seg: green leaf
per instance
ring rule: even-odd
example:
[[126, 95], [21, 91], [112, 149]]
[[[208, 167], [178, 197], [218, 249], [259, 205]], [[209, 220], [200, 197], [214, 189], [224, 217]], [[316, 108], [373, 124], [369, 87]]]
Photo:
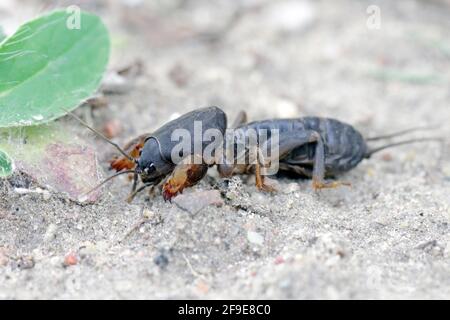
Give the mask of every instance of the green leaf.
[[0, 127], [28, 126], [48, 122], [62, 116], [66, 113], [63, 109], [74, 110], [80, 103], [93, 94], [98, 87], [108, 62], [110, 47], [109, 35], [105, 26], [97, 16], [82, 12], [80, 16], [80, 29], [72, 29], [68, 27], [68, 19], [73, 19], [73, 15], [62, 11], [56, 11], [28, 22], [20, 27], [16, 33], [0, 44]]
[[0, 178], [2, 178], [7, 177], [11, 175], [13, 171], [13, 163], [10, 157], [4, 151], [0, 150]]

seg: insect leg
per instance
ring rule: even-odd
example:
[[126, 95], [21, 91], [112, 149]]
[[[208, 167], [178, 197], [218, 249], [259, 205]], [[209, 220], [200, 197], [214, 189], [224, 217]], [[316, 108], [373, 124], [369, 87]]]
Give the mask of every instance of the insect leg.
[[258, 147], [256, 151], [257, 153], [257, 157], [255, 167], [255, 184], [258, 189], [262, 191], [271, 192], [273, 192], [278, 191], [273, 187], [265, 184], [264, 181], [265, 176], [261, 174], [261, 167], [265, 162], [265, 160], [259, 147]]
[[292, 164], [286, 163], [280, 163], [279, 166], [280, 170], [286, 171], [290, 171], [295, 173], [301, 176], [308, 178], [312, 178], [312, 170], [308, 168], [305, 168], [299, 165]]
[[[264, 184], [264, 176], [261, 172], [261, 167], [266, 167], [268, 164], [272, 166], [274, 162], [278, 162], [291, 152], [294, 149], [303, 145], [316, 142], [320, 136], [317, 132], [308, 130], [297, 130], [299, 131], [287, 132], [283, 132], [279, 134], [278, 147], [271, 145], [276, 142], [271, 139], [267, 140], [257, 151], [257, 155], [258, 157], [255, 166], [255, 173], [256, 185], [260, 190], [269, 191], [274, 191], [273, 188]], [[316, 176], [320, 176], [322, 171], [324, 175], [324, 158], [322, 164], [318, 163], [316, 171]], [[275, 147], [278, 152], [267, 157], [264, 157], [262, 150], [274, 150]]]
[[[231, 163], [221, 163], [217, 162], [217, 169], [221, 177], [229, 177], [235, 174], [241, 174], [246, 171], [247, 165], [242, 165], [242, 162], [238, 162], [246, 155], [241, 153], [241, 155], [237, 155], [237, 159]], [[246, 123], [248, 119], [246, 111], [240, 111], [237, 116], [232, 125], [231, 128], [236, 128]], [[233, 157], [228, 157], [231, 158]]]
[[176, 166], [170, 175], [165, 182], [162, 189], [163, 197], [165, 201], [170, 200], [178, 194], [183, 192], [185, 188], [194, 186], [196, 184], [206, 175], [208, 168], [208, 164], [204, 163], [202, 157], [198, 155], [193, 155], [185, 158], [179, 163]]
[[235, 128], [246, 123], [248, 119], [247, 114], [245, 111], [240, 111], [237, 116], [232, 125], [232, 128]]
[[[280, 133], [279, 140], [279, 149], [278, 155], [271, 156], [268, 160], [269, 162], [278, 161], [283, 158], [296, 148], [306, 144], [315, 144], [315, 154], [313, 162], [312, 178], [313, 182], [313, 189], [334, 188], [341, 185], [350, 185], [345, 182], [334, 181], [329, 183], [324, 181], [325, 173], [325, 153], [323, 140], [318, 132], [310, 130], [300, 130], [298, 131]], [[269, 139], [264, 147], [268, 149], [268, 144], [273, 143]]]
[[136, 191], [138, 181], [138, 177], [139, 177], [138, 173], [135, 171], [133, 175], [133, 183], [132, 188], [130, 194], [131, 194]]
[[343, 185], [350, 186], [350, 183], [346, 182], [336, 181], [327, 182], [324, 180], [325, 174], [325, 157], [324, 146], [323, 141], [319, 133], [315, 132], [311, 137], [313, 142], [314, 140], [316, 144], [315, 155], [313, 167], [313, 172], [312, 181], [313, 189], [318, 190], [328, 188], [335, 188]]

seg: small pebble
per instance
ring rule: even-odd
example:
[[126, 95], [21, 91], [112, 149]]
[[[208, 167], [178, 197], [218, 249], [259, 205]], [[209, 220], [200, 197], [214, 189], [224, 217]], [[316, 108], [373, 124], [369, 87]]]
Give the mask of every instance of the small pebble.
[[382, 158], [383, 161], [389, 162], [393, 160], [393, 158], [392, 154], [388, 153], [384, 153], [381, 158]]
[[17, 263], [17, 267], [22, 270], [30, 269], [34, 268], [35, 264], [34, 258], [31, 256], [22, 256], [24, 257], [20, 257]]
[[274, 31], [289, 32], [293, 32], [303, 30], [313, 23], [316, 19], [316, 14], [315, 9], [312, 3], [307, 1], [290, 0], [292, 1], [277, 1], [266, 7], [263, 11], [262, 23]]
[[115, 137], [119, 135], [120, 134], [122, 130], [122, 126], [120, 121], [116, 119], [112, 120], [111, 120], [106, 123], [103, 128], [103, 132], [106, 137], [110, 139]]
[[140, 5], [145, 1], [143, 0], [121, 0], [121, 3], [126, 6], [134, 8]]
[[31, 182], [32, 179], [28, 176], [24, 174], [14, 174], [12, 177], [8, 178], [8, 182], [10, 183], [12, 187], [16, 188], [29, 189], [30, 186], [32, 181]]
[[77, 254], [70, 252], [72, 253], [67, 254], [64, 259], [63, 265], [66, 267], [76, 265], [78, 263], [78, 259], [76, 255]]
[[173, 199], [173, 202], [179, 207], [187, 211], [192, 214], [196, 214], [204, 208], [210, 205], [219, 206], [217, 207], [223, 206], [224, 202], [218, 190], [209, 190], [207, 191], [198, 191], [190, 193], [179, 195]]
[[33, 191], [29, 189], [21, 188], [15, 188], [14, 191], [18, 194], [22, 195], [32, 193]]
[[146, 208], [143, 211], [143, 216], [144, 218], [149, 220], [153, 218], [156, 214], [152, 211]]
[[123, 94], [127, 92], [131, 89], [131, 85], [128, 83], [127, 79], [116, 72], [110, 72], [105, 75], [105, 76], [103, 80], [102, 87], [102, 91], [109, 94]]
[[285, 259], [281, 256], [277, 256], [275, 259], [274, 264], [275, 262], [275, 265], [283, 264], [285, 261]]
[[209, 287], [207, 283], [200, 279], [199, 279], [196, 284], [196, 288], [199, 293], [204, 294], [208, 293], [209, 289]]
[[298, 182], [293, 182], [295, 183], [290, 183], [285, 187], [282, 190], [283, 192], [287, 194], [299, 191], [300, 190], [300, 186]]
[[181, 88], [186, 86], [189, 80], [189, 75], [187, 70], [180, 64], [176, 64], [169, 72], [168, 75], [171, 80], [175, 83], [178, 88]]
[[0, 248], [0, 267], [5, 266], [8, 264], [9, 260], [9, 259], [6, 249], [2, 248]]
[[169, 260], [167, 256], [166, 256], [164, 252], [162, 252], [156, 256], [154, 260], [154, 262], [159, 268], [164, 269], [168, 266], [169, 262]]
[[43, 196], [43, 200], [46, 201], [50, 200], [51, 196], [50, 192], [46, 190], [45, 189], [42, 193]]
[[52, 240], [55, 239], [57, 230], [58, 229], [56, 224], [49, 224], [47, 228], [43, 238], [43, 240], [47, 242]]
[[88, 201], [89, 197], [85, 195], [80, 195], [82, 196], [78, 197], [77, 201], [81, 203], [83, 203], [87, 201]]
[[292, 118], [297, 117], [299, 116], [299, 112], [296, 104], [293, 102], [289, 100], [285, 99], [282, 99], [276, 102], [276, 104], [277, 116], [281, 118]]
[[79, 253], [81, 257], [92, 255], [95, 255], [98, 251], [98, 250], [97, 246], [92, 243], [88, 242], [86, 242], [80, 247], [80, 251]]
[[444, 164], [442, 169], [445, 176], [449, 178], [450, 178], [450, 164]]
[[248, 231], [247, 234], [247, 238], [250, 243], [258, 245], [263, 245], [264, 241], [264, 237], [260, 234], [256, 232], [252, 231]]
[[108, 106], [108, 100], [105, 96], [101, 95], [99, 95], [86, 100], [85, 104], [95, 109], [102, 108]]

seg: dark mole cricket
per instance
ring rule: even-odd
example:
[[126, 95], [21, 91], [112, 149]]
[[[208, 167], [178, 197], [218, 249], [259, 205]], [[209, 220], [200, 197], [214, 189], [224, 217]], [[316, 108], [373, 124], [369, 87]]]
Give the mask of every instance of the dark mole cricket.
[[[427, 141], [439, 141], [439, 138], [426, 138], [406, 140], [371, 149], [366, 142], [391, 138], [424, 128], [414, 128], [388, 135], [366, 139], [354, 128], [350, 125], [331, 118], [307, 117], [292, 119], [275, 119], [246, 123], [246, 115], [242, 111], [232, 127], [244, 134], [251, 130], [258, 133], [262, 131], [278, 130], [278, 158], [264, 159], [264, 164], [278, 161], [280, 171], [293, 172], [305, 178], [311, 178], [313, 189], [333, 188], [350, 183], [338, 181], [325, 181], [326, 177], [335, 177], [354, 168], [364, 159], [369, 159], [374, 153], [386, 148], [409, 143]], [[141, 135], [128, 143], [123, 149], [87, 125], [75, 115], [71, 115], [118, 149], [122, 155], [111, 161], [111, 166], [117, 173], [104, 181], [92, 191], [118, 175], [128, 173], [133, 173], [133, 186], [128, 201], [132, 201], [136, 194], [149, 187], [157, 186], [164, 180], [162, 191], [165, 200], [170, 200], [186, 188], [194, 185], [205, 176], [209, 166], [216, 165], [222, 178], [236, 174], [254, 173], [257, 188], [266, 191], [276, 191], [264, 183], [264, 177], [261, 173], [262, 160], [257, 157], [257, 161], [243, 164], [237, 164], [236, 158], [226, 163], [207, 163], [197, 154], [184, 155], [184, 160], [174, 164], [170, 153], [179, 142], [171, 139], [174, 129], [184, 129], [193, 134], [195, 121], [202, 122], [202, 135], [209, 129], [216, 129], [224, 136], [227, 126], [227, 116], [219, 107], [208, 107], [195, 110], [167, 123], [153, 133]], [[212, 142], [202, 141], [202, 150]], [[139, 177], [143, 185], [138, 187]], [[197, 161], [192, 161], [195, 156]], [[266, 140], [270, 143], [270, 137]]]

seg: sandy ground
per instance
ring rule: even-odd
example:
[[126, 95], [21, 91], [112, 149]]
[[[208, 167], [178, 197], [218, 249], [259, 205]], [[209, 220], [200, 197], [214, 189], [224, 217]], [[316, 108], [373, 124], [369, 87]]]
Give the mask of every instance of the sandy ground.
[[[208, 179], [185, 194], [195, 200], [207, 190], [220, 190], [222, 206], [211, 205], [200, 210], [185, 210], [181, 206], [164, 202], [158, 192], [155, 196], [141, 195], [129, 206], [124, 200], [129, 189], [127, 179], [118, 179], [109, 186], [99, 202], [84, 206], [70, 201], [62, 194], [14, 193], [14, 186], [26, 184], [26, 179], [17, 175], [8, 180], [0, 180], [0, 299], [187, 298], [350, 299], [409, 298], [450, 298], [450, 156], [447, 145], [433, 143], [404, 146], [378, 154], [341, 178], [353, 186], [313, 193], [309, 182], [284, 178], [276, 181], [279, 192], [274, 195], [260, 194], [246, 177], [236, 177], [227, 184], [221, 182], [212, 168]], [[244, 108], [252, 119], [314, 115], [334, 117], [353, 124], [366, 135], [385, 133], [420, 125], [442, 125], [431, 134], [449, 138], [450, 100], [450, 7], [446, 1], [247, 1], [77, 1], [81, 6], [102, 16], [111, 30], [114, 51], [110, 69], [126, 66], [137, 59], [142, 61], [144, 72], [132, 81], [124, 94], [108, 96], [109, 107], [94, 111], [93, 123], [100, 129], [107, 121], [118, 120], [124, 129], [115, 140], [122, 143], [140, 133], [155, 129], [172, 117], [198, 107], [220, 105], [231, 119]], [[8, 1], [9, 7], [19, 6], [17, 21], [55, 6], [56, 1]], [[70, 120], [71, 126], [98, 148], [100, 162], [104, 169], [113, 150]], [[381, 29], [367, 29], [367, 7], [373, 3], [381, 9]], [[0, 14], [8, 29], [16, 23], [5, 5]], [[61, 5], [77, 2], [57, 1]]]

